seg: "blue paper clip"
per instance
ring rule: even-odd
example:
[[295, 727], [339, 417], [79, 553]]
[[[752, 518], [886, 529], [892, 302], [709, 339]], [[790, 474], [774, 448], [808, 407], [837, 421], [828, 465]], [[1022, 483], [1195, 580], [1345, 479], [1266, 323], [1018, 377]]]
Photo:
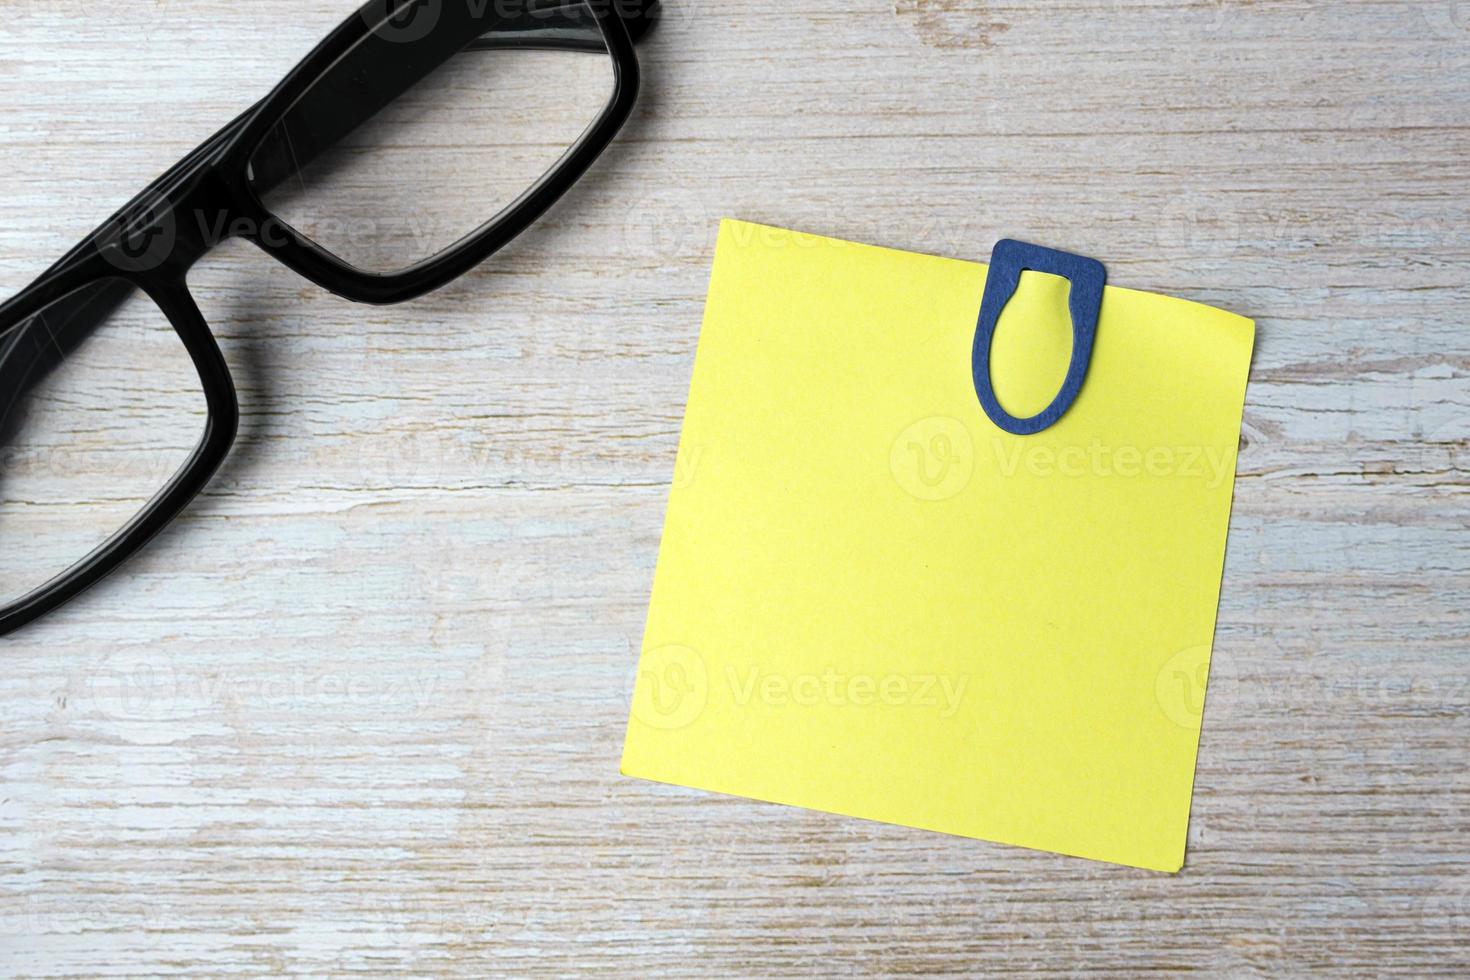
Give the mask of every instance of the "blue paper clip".
[[[1034, 435], [1054, 425], [1072, 406], [1080, 392], [1090, 364], [1106, 279], [1106, 269], [1098, 260], [1013, 240], [1000, 240], [993, 250], [972, 351], [972, 369], [975, 388], [982, 408], [996, 426], [1015, 435]], [[1055, 399], [1039, 414], [1023, 419], [1012, 416], [1000, 406], [991, 384], [990, 361], [992, 342], [1001, 314], [1018, 287], [1021, 274], [1025, 269], [1062, 276], [1070, 281], [1069, 307], [1073, 333], [1072, 354], [1067, 374]]]

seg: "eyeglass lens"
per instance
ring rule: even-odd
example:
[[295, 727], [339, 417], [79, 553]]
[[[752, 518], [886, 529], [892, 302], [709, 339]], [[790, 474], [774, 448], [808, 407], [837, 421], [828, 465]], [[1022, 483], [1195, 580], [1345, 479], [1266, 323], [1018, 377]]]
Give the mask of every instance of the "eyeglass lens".
[[[360, 272], [397, 273], [438, 255], [497, 216], [551, 170], [610, 104], [614, 88], [614, 65], [597, 26], [584, 4], [572, 4], [543, 14], [497, 15], [494, 1], [486, 4], [432, 3], [385, 22], [328, 70], [288, 111], [251, 157], [251, 178], [268, 211]], [[550, 39], [561, 47], [543, 49]]]
[[70, 293], [0, 336], [0, 604], [12, 603], [59, 575], [114, 536], [173, 480], [201, 440], [209, 412], [196, 366], [169, 320], [148, 296], [122, 279], [105, 279]]

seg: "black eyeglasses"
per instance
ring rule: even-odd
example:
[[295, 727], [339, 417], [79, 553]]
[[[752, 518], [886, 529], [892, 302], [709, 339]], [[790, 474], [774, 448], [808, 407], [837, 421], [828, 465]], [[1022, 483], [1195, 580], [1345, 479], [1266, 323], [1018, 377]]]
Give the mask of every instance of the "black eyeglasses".
[[[247, 238], [302, 276], [349, 300], [382, 305], [414, 299], [464, 274], [523, 232], [581, 177], [629, 117], [640, 78], [634, 46], [656, 20], [658, 0], [373, 0], [333, 32], [265, 98], [169, 170], [17, 297], [0, 306], [0, 633], [15, 630], [76, 596], [130, 558], [202, 489], [228, 454], [239, 422], [236, 392], [227, 365], [185, 282], [197, 259], [226, 238]], [[453, 131], [453, 146], [426, 136]]]

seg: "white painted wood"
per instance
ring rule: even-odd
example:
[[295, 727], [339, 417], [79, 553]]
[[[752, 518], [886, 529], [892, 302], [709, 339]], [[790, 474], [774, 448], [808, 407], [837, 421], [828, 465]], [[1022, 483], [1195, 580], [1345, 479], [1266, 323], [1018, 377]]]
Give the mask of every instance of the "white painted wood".
[[[124, 573], [35, 627], [0, 642], [0, 970], [10, 974], [808, 975], [983, 972], [1460, 973], [1470, 972], [1470, 611], [1470, 10], [1455, 0], [1090, 0], [1068, 3], [976, 0], [676, 1], [643, 51], [647, 89], [625, 137], [552, 215], [497, 260], [424, 302], [385, 311], [352, 306], [315, 290], [245, 245], [229, 244], [199, 266], [193, 281], [237, 376], [245, 419], [234, 456], [204, 497]], [[1260, 323], [1186, 870], [1174, 878], [626, 780], [616, 774], [627, 700], [718, 219], [723, 214], [892, 246], [977, 258], [1005, 233], [1104, 257], [1114, 283], [1190, 297], [1255, 316]], [[261, 93], [349, 8], [340, 2], [181, 0], [146, 5], [12, 0], [0, 38], [0, 287], [17, 290], [123, 199]]]

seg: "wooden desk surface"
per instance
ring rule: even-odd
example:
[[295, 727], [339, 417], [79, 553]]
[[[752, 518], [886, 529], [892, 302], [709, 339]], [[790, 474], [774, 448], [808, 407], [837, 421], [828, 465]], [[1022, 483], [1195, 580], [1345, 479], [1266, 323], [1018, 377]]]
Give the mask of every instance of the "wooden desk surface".
[[[1470, 5], [1452, 0], [1106, 0], [1018, 3], [986, 0], [676, 0], [643, 51], [646, 91], [626, 134], [544, 223], [461, 283], [411, 306], [371, 311], [327, 296], [238, 241], [208, 257], [192, 280], [237, 376], [244, 416], [235, 455], [202, 498], [130, 568], [58, 614], [0, 643], [0, 971], [9, 974], [817, 975], [982, 972], [1459, 973], [1470, 971], [1470, 33]], [[902, 248], [980, 259], [1005, 234], [1103, 257], [1115, 283], [1192, 298], [1254, 316], [1259, 325], [1186, 869], [1177, 878], [632, 781], [616, 774], [630, 687], [718, 218], [732, 216]], [[271, 84], [351, 6], [342, 2], [90, 4], [13, 0], [0, 36], [0, 286], [15, 291], [136, 190]]]

